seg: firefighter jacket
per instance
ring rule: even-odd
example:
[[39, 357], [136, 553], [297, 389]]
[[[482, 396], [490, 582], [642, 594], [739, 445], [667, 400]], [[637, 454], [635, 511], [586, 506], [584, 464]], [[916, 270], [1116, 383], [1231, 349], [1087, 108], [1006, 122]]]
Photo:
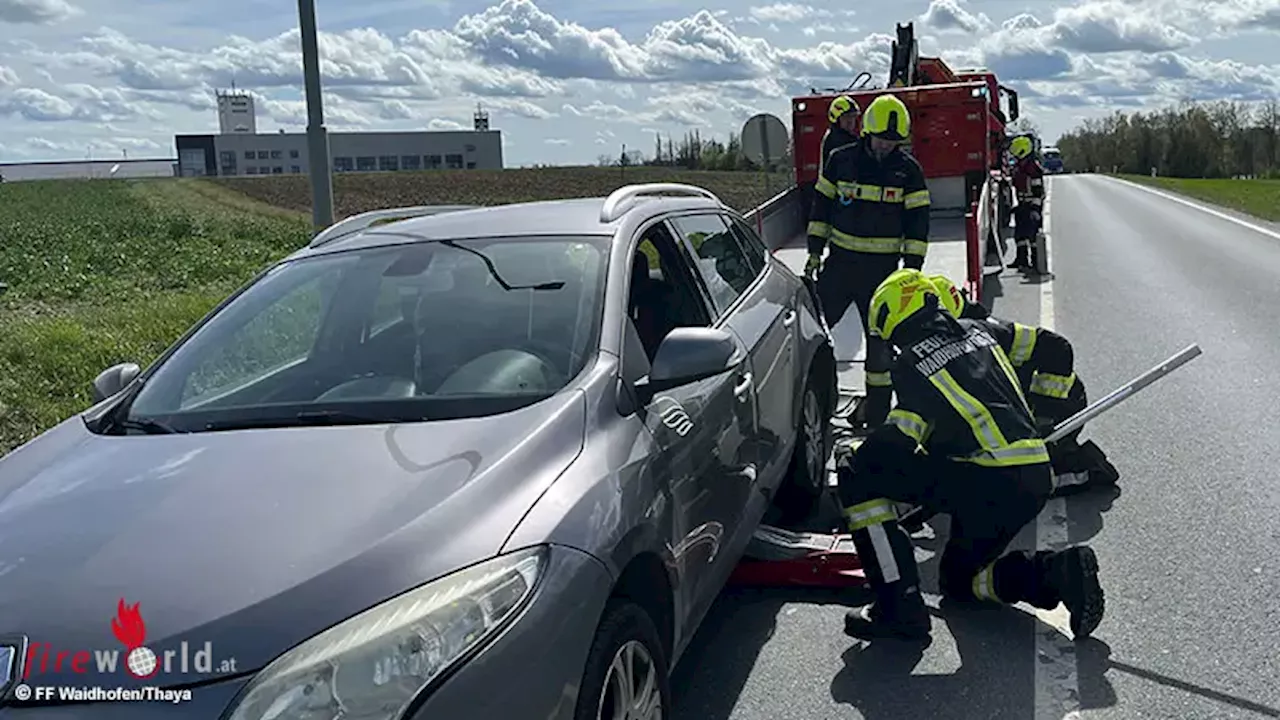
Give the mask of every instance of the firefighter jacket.
[[983, 307], [967, 302], [962, 317], [984, 321], [1012, 364], [1035, 416], [1057, 422], [1084, 408], [1086, 404], [1083, 385], [1074, 372], [1074, 349], [1067, 339], [1054, 331], [993, 317]]
[[1014, 168], [1013, 175], [1013, 180], [1015, 191], [1019, 204], [1026, 203], [1035, 206], [1042, 205], [1044, 194], [1044, 171], [1038, 160], [1032, 154], [1027, 157], [1018, 161]]
[[831, 124], [823, 137], [821, 147], [821, 155], [819, 159], [818, 176], [822, 176], [822, 170], [833, 151], [844, 146], [853, 144], [858, 141], [858, 137], [846, 131], [838, 124]]
[[862, 141], [837, 148], [825, 162], [817, 182], [808, 231], [808, 252], [820, 254], [828, 242], [843, 249], [858, 253], [901, 256], [906, 267], [921, 268], [926, 254], [930, 216], [930, 199], [923, 172], [917, 160], [906, 150], [898, 147], [879, 161], [870, 154]]
[[894, 340], [902, 349], [893, 367], [893, 384], [899, 400], [885, 424], [875, 429], [858, 450], [855, 461], [857, 471], [885, 472], [897, 466], [902, 452], [914, 452], [921, 447], [928, 455], [989, 468], [1003, 468], [1049, 463], [1050, 459], [1013, 368], [987, 322], [954, 318], [942, 311], [924, 310], [896, 330]]

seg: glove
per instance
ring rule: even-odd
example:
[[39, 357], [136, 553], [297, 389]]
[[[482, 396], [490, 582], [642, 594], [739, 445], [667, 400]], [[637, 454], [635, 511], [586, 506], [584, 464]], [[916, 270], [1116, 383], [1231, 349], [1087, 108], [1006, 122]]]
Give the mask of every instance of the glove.
[[904, 269], [922, 270], [924, 262], [924, 257], [917, 255], [904, 255], [902, 260]]
[[821, 254], [815, 253], [810, 253], [806, 262], [804, 270], [804, 276], [812, 280], [816, 280], [817, 275], [821, 268], [822, 262]]

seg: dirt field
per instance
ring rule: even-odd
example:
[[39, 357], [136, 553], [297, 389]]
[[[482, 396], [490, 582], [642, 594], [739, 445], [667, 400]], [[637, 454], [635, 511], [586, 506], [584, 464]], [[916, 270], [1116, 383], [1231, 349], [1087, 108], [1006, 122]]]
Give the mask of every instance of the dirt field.
[[[760, 174], [741, 172], [686, 171], [644, 167], [630, 168], [565, 167], [491, 171], [463, 170], [387, 173], [340, 173], [334, 175], [335, 219], [375, 209], [416, 205], [449, 204], [490, 205], [565, 198], [603, 196], [625, 184], [649, 182], [676, 182], [697, 185], [716, 192], [724, 202], [744, 213], [790, 185], [792, 178], [782, 175], [773, 176], [767, 189]], [[273, 176], [265, 178], [225, 178], [211, 181], [252, 198], [278, 207], [309, 213], [311, 192], [308, 178], [304, 176]]]

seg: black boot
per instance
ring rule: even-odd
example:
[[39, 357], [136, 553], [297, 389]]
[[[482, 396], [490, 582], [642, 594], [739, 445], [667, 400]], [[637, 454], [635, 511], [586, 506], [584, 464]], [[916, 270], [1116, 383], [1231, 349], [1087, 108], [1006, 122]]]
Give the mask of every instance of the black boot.
[[845, 614], [845, 634], [863, 640], [886, 639], [921, 641], [930, 639], [931, 619], [917, 589], [896, 597], [888, 597], [873, 603], [854, 608]]
[[1070, 613], [1070, 628], [1075, 639], [1080, 640], [1090, 635], [1102, 621], [1105, 611], [1105, 594], [1098, 581], [1098, 563], [1094, 551], [1086, 546], [1076, 546], [1054, 554], [1048, 561], [1048, 580], [1054, 591]]
[[1016, 269], [1023, 269], [1029, 267], [1029, 249], [1027, 245], [1020, 243], [1017, 246], [1015, 259], [1009, 267]]

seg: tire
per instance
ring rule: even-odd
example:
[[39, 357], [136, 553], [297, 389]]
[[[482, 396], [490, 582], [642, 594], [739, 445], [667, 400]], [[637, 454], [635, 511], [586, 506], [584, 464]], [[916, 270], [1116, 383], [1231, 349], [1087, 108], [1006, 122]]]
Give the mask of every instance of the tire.
[[[673, 716], [668, 665], [657, 630], [650, 616], [638, 605], [624, 599], [615, 599], [608, 602], [590, 649], [574, 716], [576, 720], [663, 720]], [[624, 682], [614, 662], [629, 655], [632, 661], [630, 667], [635, 674], [632, 684], [646, 692], [648, 713], [626, 714], [625, 709], [617, 706], [620, 682]], [[615, 715], [613, 710], [622, 710]]]
[[801, 394], [801, 408], [798, 414], [797, 438], [787, 474], [774, 500], [774, 504], [781, 514], [780, 522], [784, 524], [803, 521], [813, 513], [827, 489], [827, 461], [832, 448], [831, 402], [826, 398], [834, 389], [824, 393], [816, 381], [814, 370], [812, 366]]

